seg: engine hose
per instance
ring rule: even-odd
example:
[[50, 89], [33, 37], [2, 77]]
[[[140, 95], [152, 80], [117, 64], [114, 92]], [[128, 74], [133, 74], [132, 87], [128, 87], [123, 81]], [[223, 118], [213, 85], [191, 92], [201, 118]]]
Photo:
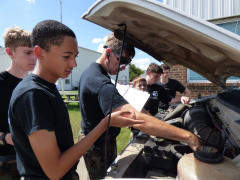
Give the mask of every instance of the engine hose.
[[193, 107], [185, 114], [184, 121], [184, 127], [188, 129], [198, 137], [200, 138], [200, 139], [203, 143], [203, 145], [207, 145], [215, 147], [222, 151], [224, 146], [224, 141], [222, 137], [221, 132], [217, 130], [213, 124], [210, 116], [204, 107], [198, 106], [197, 107]]
[[171, 146], [170, 149], [170, 150], [176, 157], [180, 159], [182, 156], [183, 158], [183, 154], [182, 154], [175, 150], [175, 146]]
[[220, 127], [216, 124], [214, 117], [211, 111], [210, 112], [210, 108], [209, 105], [206, 105], [206, 109], [211, 118], [213, 125], [220, 131], [221, 131]]
[[179, 159], [184, 156], [184, 155], [192, 152], [192, 151], [189, 146], [181, 144], [177, 144], [175, 145], [171, 145], [170, 148], [171, 153], [177, 157]]
[[185, 104], [179, 104], [173, 111], [167, 114], [164, 118], [165, 121], [179, 117], [183, 117], [185, 115], [184, 112], [191, 107], [191, 105]]

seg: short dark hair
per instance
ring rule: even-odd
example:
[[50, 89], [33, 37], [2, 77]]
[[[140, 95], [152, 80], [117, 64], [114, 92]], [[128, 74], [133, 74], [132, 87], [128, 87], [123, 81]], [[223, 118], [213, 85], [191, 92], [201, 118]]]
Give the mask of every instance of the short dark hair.
[[162, 74], [163, 72], [162, 68], [157, 64], [156, 63], [152, 63], [148, 66], [147, 71], [148, 72], [149, 71], [153, 73], [155, 73]]
[[46, 21], [39, 22], [34, 28], [32, 32], [31, 41], [33, 45], [34, 46], [38, 45], [39, 46], [44, 49], [44, 50], [49, 51], [51, 45], [55, 45], [60, 46], [65, 36], [69, 36], [75, 38], [76, 38], [75, 34], [74, 33], [70, 28], [63, 24], [57, 21], [53, 20], [44, 20]]
[[[110, 48], [117, 52], [119, 55], [120, 53], [120, 52], [122, 44], [122, 40], [117, 39], [114, 35], [114, 33], [111, 33], [108, 37], [108, 38], [104, 46], [106, 48]], [[129, 57], [133, 58], [135, 55], [135, 50], [133, 45], [126, 42], [124, 44], [123, 50]]]
[[165, 64], [161, 64], [160, 67], [164, 70], [170, 70], [170, 67], [169, 66]]

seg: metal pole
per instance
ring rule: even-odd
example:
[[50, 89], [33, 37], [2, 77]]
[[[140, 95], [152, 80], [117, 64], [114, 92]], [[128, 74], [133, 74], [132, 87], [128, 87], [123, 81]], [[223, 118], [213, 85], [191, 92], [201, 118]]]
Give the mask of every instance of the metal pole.
[[62, 24], [62, 0], [60, 0], [60, 21]]
[[[62, 0], [60, 0], [60, 21], [62, 24]], [[61, 78], [61, 83], [62, 91], [64, 94], [64, 79]]]

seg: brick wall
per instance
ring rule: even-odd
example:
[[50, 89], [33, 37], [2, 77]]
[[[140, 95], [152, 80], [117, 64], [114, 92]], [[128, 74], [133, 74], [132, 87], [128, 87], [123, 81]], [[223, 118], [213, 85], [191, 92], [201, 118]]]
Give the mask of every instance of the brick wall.
[[[171, 67], [171, 78], [178, 80], [180, 82], [191, 91], [191, 95], [190, 98], [194, 98], [198, 97], [199, 94], [201, 94], [201, 96], [206, 96], [216, 94], [222, 91], [222, 88], [219, 87], [212, 83], [188, 83], [187, 80], [187, 68], [183, 66], [179, 65], [174, 65], [176, 66]], [[231, 87], [234, 83], [227, 83], [227, 87]], [[240, 87], [240, 83], [238, 83], [237, 82], [236, 87]], [[177, 97], [179, 94], [180, 93], [177, 93]]]

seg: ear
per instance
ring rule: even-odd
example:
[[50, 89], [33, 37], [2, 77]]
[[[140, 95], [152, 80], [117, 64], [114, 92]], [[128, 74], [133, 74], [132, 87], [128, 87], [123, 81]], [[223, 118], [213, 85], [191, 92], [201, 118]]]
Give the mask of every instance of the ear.
[[40, 59], [39, 60], [43, 58], [43, 56], [44, 50], [39, 46], [35, 46], [34, 49], [34, 55], [38, 58], [36, 59]]
[[111, 52], [111, 50], [112, 49], [108, 48], [105, 53], [105, 56], [108, 60]]
[[13, 50], [10, 48], [6, 48], [6, 52], [8, 56], [12, 58], [13, 56]]

